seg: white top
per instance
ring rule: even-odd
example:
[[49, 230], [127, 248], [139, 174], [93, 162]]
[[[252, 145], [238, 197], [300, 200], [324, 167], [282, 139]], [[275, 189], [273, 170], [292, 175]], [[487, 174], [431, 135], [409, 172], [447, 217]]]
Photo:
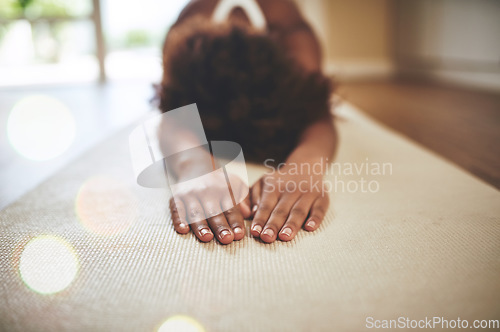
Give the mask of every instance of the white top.
[[265, 30], [266, 28], [266, 20], [264, 15], [261, 9], [256, 0], [220, 0], [215, 9], [212, 17], [213, 21], [218, 23], [226, 21], [228, 17], [232, 11], [235, 7], [239, 7], [243, 9], [246, 13], [248, 17], [250, 22], [255, 28]]

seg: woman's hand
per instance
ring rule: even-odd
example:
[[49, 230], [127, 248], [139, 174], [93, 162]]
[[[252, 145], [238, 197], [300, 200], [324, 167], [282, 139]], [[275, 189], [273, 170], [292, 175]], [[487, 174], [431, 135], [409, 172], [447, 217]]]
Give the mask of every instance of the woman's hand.
[[[334, 152], [337, 141], [335, 131], [330, 119], [310, 125], [303, 135], [302, 141], [290, 155], [285, 166], [264, 176], [252, 186], [250, 195], [235, 206], [227, 193], [227, 183], [223, 173], [212, 177], [200, 179], [200, 175], [210, 173], [214, 169], [205, 165], [211, 165], [210, 155], [197, 152], [192, 156], [184, 156], [173, 163], [175, 167], [174, 172], [182, 185], [178, 192], [170, 202], [173, 224], [178, 233], [185, 234], [191, 230], [203, 242], [210, 242], [215, 235], [221, 243], [226, 244], [242, 239], [245, 234], [244, 219], [254, 216], [251, 228], [251, 234], [269, 243], [274, 241], [278, 238], [283, 241], [291, 241], [302, 227], [308, 231], [315, 231], [322, 221], [329, 206], [329, 193], [325, 191], [322, 174], [299, 174], [293, 166], [305, 164], [312, 166], [319, 164], [326, 164]], [[233, 196], [246, 197], [248, 188], [242, 180], [231, 180]], [[183, 181], [196, 178], [196, 182]]]
[[236, 201], [242, 201], [238, 198], [246, 198], [239, 204], [233, 207], [233, 201], [228, 190], [228, 185], [224, 174], [221, 169], [220, 172], [213, 172], [208, 176], [197, 177], [191, 180], [186, 180], [181, 177], [175, 187], [174, 197], [170, 201], [170, 207], [174, 228], [178, 233], [185, 234], [192, 230], [198, 239], [203, 242], [209, 242], [215, 237], [223, 244], [228, 244], [235, 240], [241, 240], [245, 234], [244, 218], [250, 217], [251, 213], [247, 185], [235, 175], [228, 174], [230, 180], [232, 192]]
[[251, 234], [256, 237], [260, 237], [263, 241], [268, 243], [273, 242], [278, 238], [283, 241], [289, 241], [293, 239], [299, 230], [303, 228], [308, 231], [313, 231], [318, 228], [324, 217], [329, 205], [329, 198], [328, 193], [323, 191], [323, 178], [321, 174], [297, 174], [297, 169], [287, 165], [275, 171], [271, 174], [266, 174], [252, 186], [251, 191], [252, 212], [254, 217], [251, 229]]

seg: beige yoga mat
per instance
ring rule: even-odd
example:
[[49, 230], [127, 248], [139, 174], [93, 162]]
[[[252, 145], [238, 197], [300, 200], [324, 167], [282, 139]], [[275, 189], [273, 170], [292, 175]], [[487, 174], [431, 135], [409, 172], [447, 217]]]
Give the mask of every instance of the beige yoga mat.
[[[338, 109], [337, 125], [340, 135], [339, 151], [333, 168], [340, 176], [328, 175], [327, 182], [338, 187], [331, 195], [332, 205], [321, 228], [312, 234], [302, 230], [292, 242], [265, 244], [249, 236], [226, 247], [213, 242], [202, 245], [192, 234], [180, 236], [172, 228], [167, 208], [168, 196], [163, 190], [142, 188], [135, 184], [128, 149], [128, 136], [132, 127], [102, 143], [18, 201], [0, 212], [0, 323], [2, 331], [155, 331], [181, 331], [188, 326], [194, 331], [358, 331], [371, 324], [400, 319], [404, 321], [438, 317], [448, 320], [500, 319], [500, 195], [498, 191], [437, 156], [370, 120], [347, 103]], [[268, 168], [249, 166], [251, 182]]]

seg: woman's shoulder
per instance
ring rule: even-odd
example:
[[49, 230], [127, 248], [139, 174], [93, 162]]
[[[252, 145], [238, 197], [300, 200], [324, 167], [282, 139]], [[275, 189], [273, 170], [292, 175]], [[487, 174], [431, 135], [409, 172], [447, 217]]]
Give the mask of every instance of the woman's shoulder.
[[269, 25], [279, 28], [283, 28], [285, 29], [296, 25], [304, 21], [303, 17], [298, 6], [295, 1], [291, 0], [257, 0], [263, 11], [267, 21]]

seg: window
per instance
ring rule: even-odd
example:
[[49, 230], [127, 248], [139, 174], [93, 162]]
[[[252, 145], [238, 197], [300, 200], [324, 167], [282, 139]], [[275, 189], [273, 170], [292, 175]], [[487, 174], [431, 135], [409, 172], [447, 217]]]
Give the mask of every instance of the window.
[[145, 0], [141, 1], [127, 0], [0, 0], [0, 78], [0, 86], [8, 86], [49, 83], [84, 82], [111, 79], [137, 78], [158, 79], [161, 74], [161, 44], [166, 33], [188, 0], [167, 1]]

